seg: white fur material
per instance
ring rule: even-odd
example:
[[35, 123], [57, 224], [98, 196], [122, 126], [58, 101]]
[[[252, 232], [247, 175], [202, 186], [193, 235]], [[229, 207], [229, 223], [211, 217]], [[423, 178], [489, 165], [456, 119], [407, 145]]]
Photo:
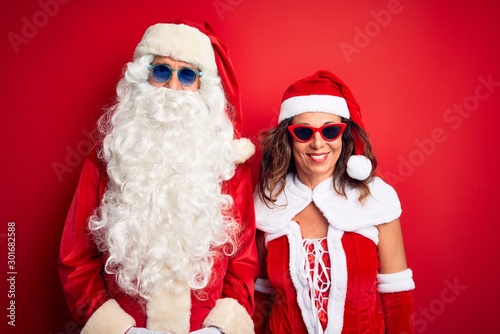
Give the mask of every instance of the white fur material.
[[279, 123], [285, 119], [307, 112], [322, 112], [334, 114], [348, 119], [350, 116], [349, 110], [346, 102], [344, 98], [338, 96], [326, 95], [305, 95], [303, 96], [295, 96], [287, 99], [282, 102], [278, 122]]
[[240, 138], [242, 139], [237, 139], [233, 140], [234, 149], [235, 153], [234, 160], [237, 163], [242, 163], [249, 159], [255, 152], [255, 147], [253, 143], [247, 138]]
[[413, 275], [412, 270], [408, 268], [408, 269], [397, 273], [387, 274], [379, 274], [377, 277], [377, 290], [381, 293], [391, 293], [396, 292], [407, 291], [415, 289], [415, 284], [413, 280]]
[[152, 330], [165, 332], [178, 333], [189, 333], [190, 324], [191, 291], [187, 283], [176, 281], [174, 285], [177, 291], [175, 292], [170, 289], [165, 288], [164, 286], [157, 291], [148, 302], [147, 307], [147, 328]]
[[[327, 236], [327, 240], [331, 263], [331, 282], [328, 306], [328, 325], [325, 333], [340, 333], [342, 329], [343, 323], [344, 308], [347, 290], [347, 273], [346, 256], [341, 241], [344, 232], [333, 228], [330, 225]], [[315, 307], [310, 297], [310, 289], [306, 277], [309, 273], [304, 271], [305, 256], [302, 247], [302, 237], [299, 225], [293, 221], [290, 224], [290, 234], [288, 234], [288, 238], [290, 249], [290, 275], [295, 288], [297, 292], [297, 301], [303, 317], [308, 333], [322, 333], [321, 325], [317, 316], [316, 312], [311, 312]]]
[[152, 26], [147, 29], [142, 39], [136, 48], [134, 55], [134, 60], [146, 54], [165, 56], [189, 63], [197, 67], [202, 71], [211, 73], [213, 75], [217, 75], [217, 67], [215, 61], [215, 55], [209, 37], [197, 29], [193, 27], [183, 24], [174, 24], [160, 23]]
[[352, 188], [346, 188], [347, 199], [334, 191], [332, 178], [327, 179], [320, 183], [312, 190], [300, 182], [298, 177], [291, 175], [287, 175], [285, 191], [278, 198], [276, 204], [281, 205], [288, 204], [287, 206], [270, 209], [256, 197], [255, 204], [257, 227], [266, 233], [266, 241], [274, 239], [291, 233], [290, 228], [293, 217], [303, 210], [309, 203], [314, 202], [328, 220], [330, 225], [336, 229], [349, 232], [356, 232], [371, 239], [378, 245], [378, 233], [375, 226], [381, 224], [390, 222], [399, 217], [402, 211], [398, 196], [394, 189], [377, 176], [369, 184], [371, 194], [362, 205], [359, 201], [359, 191]]
[[244, 307], [239, 304], [235, 299], [229, 298], [223, 298], [216, 301], [216, 306], [212, 309], [203, 323], [204, 327], [214, 326], [220, 329], [225, 334], [254, 334], [254, 325], [252, 319]]
[[347, 173], [351, 178], [362, 181], [368, 178], [372, 170], [372, 163], [368, 158], [363, 155], [353, 155], [349, 157], [347, 164]]
[[131, 327], [135, 326], [135, 321], [129, 314], [124, 311], [114, 299], [110, 299], [100, 306], [87, 321], [81, 332], [83, 334], [121, 334], [126, 332]]

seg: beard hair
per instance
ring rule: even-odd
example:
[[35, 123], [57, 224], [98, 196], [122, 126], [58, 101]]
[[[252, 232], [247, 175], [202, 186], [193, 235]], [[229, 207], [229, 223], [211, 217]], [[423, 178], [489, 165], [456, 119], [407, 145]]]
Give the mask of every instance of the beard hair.
[[[230, 158], [232, 154], [233, 126], [226, 114], [224, 93], [217, 78], [204, 78], [199, 92], [179, 91], [154, 87], [146, 82], [134, 82], [126, 77], [118, 85], [118, 103], [110, 111], [110, 129], [104, 138], [102, 154], [107, 166], [109, 182], [100, 207], [89, 221], [89, 226], [100, 249], [109, 255], [105, 267], [108, 273], [115, 274], [118, 285], [128, 294], [141, 296], [148, 299], [160, 283], [175, 291], [175, 281], [180, 280], [187, 282], [192, 289], [201, 289], [208, 284], [215, 255], [220, 252], [231, 256], [235, 251], [234, 237], [238, 225], [229, 213], [233, 202], [231, 196], [221, 193], [221, 182], [231, 178], [235, 170], [235, 162]], [[210, 96], [208, 103], [203, 95]]]

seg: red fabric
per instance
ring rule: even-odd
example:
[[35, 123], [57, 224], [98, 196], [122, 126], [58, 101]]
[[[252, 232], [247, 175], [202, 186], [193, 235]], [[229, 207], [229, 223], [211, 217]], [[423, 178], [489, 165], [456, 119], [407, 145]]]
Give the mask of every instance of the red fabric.
[[[384, 326], [382, 310], [377, 300], [376, 278], [379, 266], [377, 249], [375, 244], [370, 240], [356, 233], [346, 232], [342, 238], [342, 245], [346, 253], [348, 281], [346, 300], [344, 307], [343, 333], [371, 333], [380, 334], [384, 333]], [[298, 334], [307, 334], [307, 329], [302, 319], [302, 315], [297, 302], [297, 295], [290, 276], [289, 265], [289, 246], [287, 237], [283, 236], [268, 243], [267, 272], [270, 280], [276, 292], [267, 327], [263, 331], [262, 326], [256, 327], [256, 334], [264, 333], [285, 334], [289, 333]], [[329, 314], [329, 319], [333, 318]]]
[[413, 297], [413, 291], [401, 291], [403, 292], [387, 293], [381, 293], [380, 297], [384, 312], [384, 316], [386, 325], [386, 334], [414, 334], [414, 317], [413, 306], [414, 302]]
[[274, 296], [263, 292], [255, 291], [254, 295], [255, 301], [255, 309], [253, 314], [252, 319], [254, 323], [254, 328], [255, 334], [261, 334], [265, 333], [266, 329], [268, 328], [269, 316], [272, 310], [274, 298]]
[[289, 252], [288, 241], [286, 237], [281, 237], [268, 243], [267, 270], [267, 274], [272, 285], [276, 291], [273, 302], [272, 310], [268, 322], [268, 326], [263, 333], [287, 334], [288, 333], [307, 334], [307, 330], [303, 321], [297, 302], [296, 292], [291, 279], [288, 267], [289, 261]]
[[[98, 250], [88, 233], [87, 223], [89, 217], [99, 205], [107, 184], [106, 168], [98, 161], [95, 148], [84, 162], [80, 178], [67, 218], [61, 241], [59, 261], [59, 270], [62, 284], [70, 311], [77, 322], [83, 325], [94, 312], [106, 301], [111, 298], [116, 299], [120, 306], [136, 320], [138, 327], [144, 327], [146, 323], [145, 302], [136, 298], [125, 295], [118, 287], [113, 276], [103, 274], [103, 262], [106, 258]], [[238, 237], [237, 245], [242, 246], [231, 259], [223, 256], [216, 258], [211, 283], [203, 292], [207, 293], [209, 299], [201, 300], [192, 295], [191, 322], [191, 330], [201, 329], [201, 324], [218, 299], [224, 297], [234, 298], [252, 315], [254, 307], [253, 293], [254, 281], [259, 269], [255, 244], [255, 220], [253, 208], [253, 199], [250, 169], [245, 165], [239, 165], [234, 176], [223, 188], [234, 198], [234, 216], [243, 228]]]
[[66, 221], [60, 246], [59, 269], [62, 284], [71, 313], [78, 323], [84, 324], [94, 311], [110, 298], [103, 277], [103, 265], [100, 252], [88, 236], [87, 219], [98, 205], [106, 187], [106, 179], [103, 168], [99, 163], [94, 150], [84, 162], [81, 174]]

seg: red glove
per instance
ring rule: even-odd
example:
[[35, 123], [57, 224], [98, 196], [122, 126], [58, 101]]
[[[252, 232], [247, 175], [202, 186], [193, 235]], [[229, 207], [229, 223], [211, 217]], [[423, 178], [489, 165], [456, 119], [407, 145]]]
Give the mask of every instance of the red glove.
[[380, 293], [380, 297], [383, 309], [386, 330], [386, 334], [414, 334], [414, 324], [413, 305], [414, 303], [412, 290], [416, 287], [412, 277], [412, 273], [411, 269], [407, 269], [398, 273], [386, 274], [379, 274], [377, 278], [378, 285], [377, 288]]
[[384, 314], [384, 318], [386, 330], [386, 334], [414, 334], [414, 317], [413, 306], [414, 302], [413, 297], [413, 291], [407, 291], [388, 293], [381, 293], [380, 296]]

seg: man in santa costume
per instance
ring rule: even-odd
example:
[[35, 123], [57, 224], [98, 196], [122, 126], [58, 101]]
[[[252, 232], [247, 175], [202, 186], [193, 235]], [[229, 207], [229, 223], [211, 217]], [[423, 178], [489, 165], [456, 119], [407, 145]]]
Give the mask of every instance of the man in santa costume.
[[99, 121], [102, 138], [85, 161], [62, 236], [59, 265], [62, 284], [70, 310], [77, 321], [83, 325], [82, 333], [136, 334], [143, 333], [210, 333], [240, 334], [254, 333], [252, 320], [254, 280], [259, 271], [255, 243], [255, 223], [250, 170], [244, 162], [254, 153], [254, 147], [248, 139], [241, 138], [241, 115], [239, 89], [225, 44], [216, 37], [208, 24], [195, 20], [153, 25], [147, 29], [117, 87], [117, 102]]

